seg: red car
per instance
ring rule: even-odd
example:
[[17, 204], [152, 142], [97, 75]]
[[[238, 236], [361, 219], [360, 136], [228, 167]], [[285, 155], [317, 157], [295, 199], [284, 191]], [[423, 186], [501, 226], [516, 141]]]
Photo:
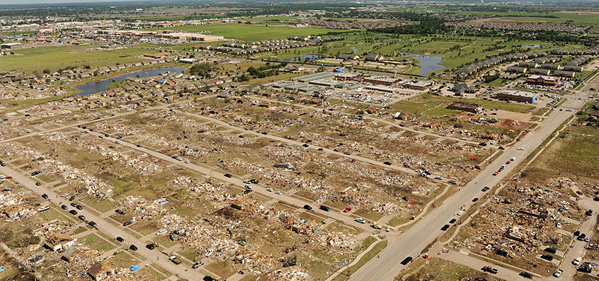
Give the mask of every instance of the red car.
[[349, 206], [345, 208], [343, 212], [347, 213], [348, 212], [352, 210], [352, 208], [353, 207]]
[[12, 176], [8, 176], [4, 179], [13, 179], [13, 177]]
[[488, 266], [484, 266], [482, 269], [483, 271], [488, 272], [494, 274], [495, 274], [499, 271], [498, 270], [492, 267]]

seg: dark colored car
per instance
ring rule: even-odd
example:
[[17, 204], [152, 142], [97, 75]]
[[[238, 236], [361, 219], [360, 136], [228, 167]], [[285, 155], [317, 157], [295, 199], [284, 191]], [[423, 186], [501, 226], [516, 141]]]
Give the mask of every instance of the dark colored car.
[[448, 222], [452, 224], [456, 221], [455, 217], [454, 219], [452, 219]]
[[232, 178], [232, 174], [228, 173], [223, 175], [228, 178]]
[[86, 219], [84, 215], [80, 215], [77, 217], [81, 220], [85, 220]]
[[88, 224], [93, 227], [97, 227], [97, 225], [94, 221], [90, 221]]
[[312, 210], [312, 207], [309, 205], [304, 205], [303, 208], [307, 210]]
[[40, 182], [36, 182], [35, 185], [37, 186], [41, 186], [41, 183]]
[[77, 215], [77, 211], [75, 210], [70, 210], [69, 213], [73, 215]]
[[490, 189], [488, 188], [490, 187], [486, 186], [481, 190], [484, 192], [488, 191]]
[[61, 204], [61, 208], [65, 210], [69, 209], [68, 208], [68, 206], [67, 206], [63, 204], [62, 206]]
[[480, 198], [473, 198], [472, 202], [477, 202], [479, 199]]
[[309, 147], [309, 145], [308, 144], [304, 144], [301, 146], [305, 147]]
[[532, 274], [531, 274], [527, 272], [521, 272], [519, 275], [523, 277], [523, 278], [532, 279]]
[[138, 144], [135, 146], [140, 147], [142, 146]]
[[127, 226], [132, 224], [132, 221], [125, 221], [127, 222], [123, 223], [123, 226]]
[[584, 213], [588, 216], [591, 216], [593, 212], [590, 208], [589, 210]]
[[388, 161], [386, 161], [382, 164], [388, 165], [392, 165], [392, 163]]
[[75, 198], [75, 196], [71, 196], [69, 199], [69, 201], [73, 201]]
[[451, 225], [448, 224], [444, 225], [441, 229], [442, 231], [446, 231], [450, 226]]
[[127, 213], [126, 212], [122, 210], [118, 209], [114, 211], [118, 214], [119, 214], [123, 215]]
[[119, 236], [120, 237], [116, 237], [116, 240], [119, 242], [124, 242], [124, 239], [123, 238]]
[[79, 210], [83, 210], [83, 207], [80, 205], [76, 205], [75, 208]]
[[550, 255], [541, 255], [541, 258], [546, 260], [548, 261], [552, 261], [554, 257]]
[[545, 248], [544, 251], [555, 254], [557, 251], [557, 249], [553, 247], [547, 247], [549, 248]]
[[138, 249], [135, 245], [131, 244], [133, 245], [130, 245], [129, 249], [134, 250], [132, 251], [137, 251]]
[[47, 199], [49, 198], [47, 194], [44, 194], [43, 193], [42, 198]]
[[151, 243], [152, 244], [148, 244], [147, 243], [146, 248], [150, 250], [154, 250], [156, 246], [155, 244]]
[[323, 205], [321, 205], [320, 208], [321, 210], [329, 212], [327, 211], [330, 211], [330, 207]]
[[411, 262], [413, 258], [409, 256], [407, 257], [403, 260], [401, 262], [402, 265], [406, 265]]
[[203, 281], [216, 281], [216, 279], [212, 277], [207, 275], [208, 276], [204, 276], [203, 279]]
[[323, 151], [325, 149], [321, 148], [318, 148], [318, 151]]

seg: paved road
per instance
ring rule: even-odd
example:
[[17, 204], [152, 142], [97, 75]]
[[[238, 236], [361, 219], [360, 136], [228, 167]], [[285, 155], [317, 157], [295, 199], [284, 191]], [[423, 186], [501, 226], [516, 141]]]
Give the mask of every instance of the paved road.
[[[485, 266], [490, 266], [498, 270], [498, 274], [492, 274], [504, 280], [530, 280], [518, 275], [523, 271], [515, 271], [509, 268], [504, 267], [496, 265], [466, 254], [453, 251], [449, 251], [448, 253], [442, 253], [439, 257], [446, 260], [456, 263], [464, 265], [476, 270], [483, 272], [482, 268]], [[538, 280], [543, 277], [536, 275], [532, 279]]]
[[[317, 213], [322, 216], [329, 217], [343, 222], [348, 225], [352, 225], [365, 231], [370, 233], [374, 231], [372, 228], [367, 225], [355, 222], [353, 218], [342, 213], [333, 211], [328, 212], [318, 209], [319, 205], [299, 199], [299, 198], [289, 196], [285, 194], [277, 195], [272, 192], [267, 191], [265, 187], [257, 184], [251, 184], [253, 192], [259, 193], [269, 198], [273, 198], [301, 208], [307, 204], [313, 206], [313, 212]], [[136, 150], [140, 151], [159, 159], [205, 175], [236, 185], [244, 189], [245, 184], [242, 179], [225, 177], [223, 173], [217, 172], [211, 169], [190, 163], [187, 163], [173, 159], [171, 156], [143, 147], [137, 147], [137, 145], [121, 139], [122, 140], [118, 140], [120, 145]], [[117, 139], [110, 137], [103, 137], [106, 141], [111, 141], [116, 143]], [[90, 131], [89, 134], [96, 136], [102, 135], [101, 133]]]
[[[586, 242], [578, 241], [575, 238], [570, 247], [564, 256], [559, 267], [563, 270], [562, 277], [566, 280], [572, 280], [577, 271], [578, 266], [573, 265], [572, 262], [575, 259], [579, 257], [584, 257]], [[582, 208], [587, 209], [593, 209], [593, 216], [587, 216], [585, 221], [581, 225], [579, 229], [580, 233], [583, 233], [590, 237], [594, 235], [596, 231], [596, 226], [597, 216], [599, 212], [599, 204], [591, 199], [587, 198], [579, 200], [579, 204]]]
[[[204, 276], [183, 264], [176, 265], [168, 260], [168, 257], [157, 250], [149, 250], [145, 248], [146, 242], [139, 239], [126, 232], [122, 226], [116, 226], [105, 219], [85, 209], [82, 210], [76, 210], [79, 215], [84, 215], [88, 221], [93, 221], [97, 223], [97, 229], [105, 234], [109, 237], [114, 237], [119, 236], [124, 238], [126, 245], [133, 244], [138, 247], [137, 253], [141, 255], [151, 263], [156, 264], [172, 273], [189, 280], [201, 280]], [[21, 174], [15, 170], [8, 167], [0, 167], [0, 173], [7, 175], [12, 176], [14, 181], [40, 195], [45, 194], [49, 196], [49, 202], [59, 207], [63, 199], [58, 194], [43, 185], [39, 186], [34, 185], [36, 182], [30, 178]], [[63, 204], [68, 205], [65, 198]], [[72, 216], [69, 213], [65, 216]], [[78, 220], [74, 215], [74, 220]]]
[[[570, 112], [565, 110], [561, 111], [555, 110], [534, 131], [529, 133], [513, 146], [507, 150], [470, 182], [462, 187], [460, 191], [448, 199], [439, 207], [433, 210], [407, 231], [398, 237], [389, 237], [389, 247], [380, 254], [380, 258], [375, 262], [368, 263], [352, 276], [350, 280], [360, 281], [385, 280], [393, 280], [406, 266], [399, 264], [406, 256], [418, 257], [423, 250], [443, 233], [440, 228], [451, 219], [456, 217], [456, 213], [463, 206], [465, 210], [471, 207], [473, 198], [483, 196], [482, 187], [486, 186], [493, 187], [507, 175], [550, 135], [561, 124], [574, 114], [575, 110]], [[562, 107], [567, 108], [581, 108], [584, 104], [586, 97], [581, 100], [573, 97], [566, 101]], [[506, 169], [497, 176], [491, 175], [513, 157], [517, 157], [513, 164], [507, 165]], [[523, 147], [525, 150], [518, 150], [517, 147]]]

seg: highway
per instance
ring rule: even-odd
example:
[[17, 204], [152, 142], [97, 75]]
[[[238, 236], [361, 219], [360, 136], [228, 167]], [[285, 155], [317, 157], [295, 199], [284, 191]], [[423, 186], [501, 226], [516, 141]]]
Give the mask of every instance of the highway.
[[[398, 236], [389, 235], [389, 243], [387, 248], [380, 254], [380, 258], [371, 261], [351, 276], [350, 280], [359, 281], [374, 281], [393, 280], [406, 266], [399, 264], [403, 259], [409, 256], [417, 259], [423, 250], [437, 239], [443, 232], [439, 229], [453, 218], [458, 218], [456, 214], [462, 207], [465, 211], [473, 205], [472, 198], [481, 197], [486, 193], [480, 190], [485, 186], [494, 187], [532, 152], [544, 142], [552, 133], [557, 128], [570, 117], [575, 114], [576, 110], [569, 111], [556, 109], [533, 131], [524, 136], [521, 140], [508, 149], [494, 161], [488, 167], [451, 197], [444, 201], [442, 205], [433, 210], [405, 232]], [[568, 108], [577, 109], [583, 106], [588, 97], [580, 95], [571, 97], [559, 108]], [[491, 175], [513, 157], [517, 158], [496, 176]], [[519, 151], [518, 146], [525, 149]], [[576, 99], [583, 96], [581, 100]]]

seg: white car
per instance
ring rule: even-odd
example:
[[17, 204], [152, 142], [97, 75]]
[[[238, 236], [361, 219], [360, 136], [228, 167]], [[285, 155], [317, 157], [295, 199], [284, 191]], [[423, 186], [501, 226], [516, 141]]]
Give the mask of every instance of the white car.
[[581, 258], [579, 257], [575, 259], [572, 261], [573, 266], [574, 265], [579, 265], [581, 261]]
[[356, 218], [354, 221], [364, 224], [366, 223], [365, 219], [361, 218]]
[[517, 150], [524, 150], [524, 147], [517, 147]]
[[167, 231], [163, 229], [159, 230], [157, 233], [156, 231], [156, 235], [162, 235], [167, 233]]
[[556, 271], [553, 275], [554, 277], [559, 278], [561, 275], [563, 271], [563, 270], [560, 269]]

